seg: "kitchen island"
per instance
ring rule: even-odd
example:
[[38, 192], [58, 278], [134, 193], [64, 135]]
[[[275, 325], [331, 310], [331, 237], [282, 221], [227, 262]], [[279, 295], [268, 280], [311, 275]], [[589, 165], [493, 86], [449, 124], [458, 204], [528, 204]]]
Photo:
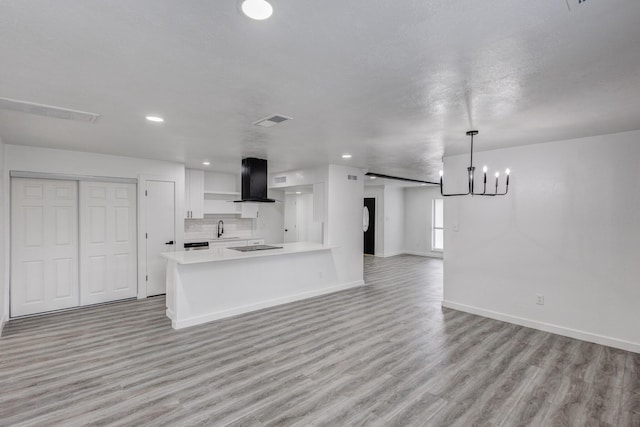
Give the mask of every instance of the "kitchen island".
[[302, 242], [278, 244], [276, 249], [242, 252], [229, 248], [215, 248], [207, 250], [170, 252], [162, 254], [167, 260], [167, 316], [171, 319], [174, 330], [269, 307], [362, 285], [362, 281], [347, 283], [339, 283], [332, 246], [315, 243]]

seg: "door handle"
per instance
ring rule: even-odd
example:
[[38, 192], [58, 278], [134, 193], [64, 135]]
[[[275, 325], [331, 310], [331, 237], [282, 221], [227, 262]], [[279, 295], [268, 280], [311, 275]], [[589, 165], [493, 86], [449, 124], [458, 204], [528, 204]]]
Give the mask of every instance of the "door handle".
[[283, 230], [286, 232], [288, 232], [288, 229]]
[[173, 245], [174, 243], [174, 242], [172, 239], [171, 241], [164, 243], [167, 245]]

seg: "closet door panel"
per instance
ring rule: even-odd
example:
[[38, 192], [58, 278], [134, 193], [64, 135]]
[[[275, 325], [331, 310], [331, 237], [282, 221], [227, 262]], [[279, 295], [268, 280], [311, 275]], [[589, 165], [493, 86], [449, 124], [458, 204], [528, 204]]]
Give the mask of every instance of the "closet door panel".
[[10, 311], [12, 317], [70, 308], [79, 305], [78, 278], [78, 215], [77, 182], [72, 181], [20, 178], [11, 178], [11, 288]]
[[81, 278], [81, 305], [86, 305], [135, 297], [137, 293], [137, 253], [136, 230], [136, 184], [97, 182], [80, 182], [80, 188]]

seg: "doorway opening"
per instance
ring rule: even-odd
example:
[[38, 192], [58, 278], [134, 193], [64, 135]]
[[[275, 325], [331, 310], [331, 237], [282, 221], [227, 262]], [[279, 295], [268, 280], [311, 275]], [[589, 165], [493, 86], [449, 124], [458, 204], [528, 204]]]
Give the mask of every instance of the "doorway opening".
[[444, 250], [444, 226], [443, 222], [444, 212], [444, 201], [442, 198], [432, 199], [432, 216], [431, 239], [431, 251], [442, 253]]
[[323, 243], [323, 222], [317, 220], [318, 212], [318, 197], [323, 195], [314, 193], [314, 186], [310, 185], [289, 187], [285, 189], [284, 206], [284, 243], [305, 242]]
[[375, 198], [370, 198], [364, 198], [363, 217], [363, 226], [364, 242], [363, 246], [365, 255], [375, 255], [375, 212], [376, 208], [375, 203]]

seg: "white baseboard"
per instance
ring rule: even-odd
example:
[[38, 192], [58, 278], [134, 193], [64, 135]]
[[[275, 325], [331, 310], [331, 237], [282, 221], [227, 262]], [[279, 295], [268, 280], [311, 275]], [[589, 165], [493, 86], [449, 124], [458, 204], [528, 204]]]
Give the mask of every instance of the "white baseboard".
[[442, 259], [443, 257], [442, 253], [428, 252], [413, 251], [409, 251], [405, 250], [402, 254], [421, 256], [435, 258]]
[[603, 345], [633, 352], [640, 353], [640, 343], [636, 343], [628, 341], [596, 334], [538, 321], [493, 311], [454, 302], [443, 300], [441, 306], [493, 319], [560, 335], [585, 341]]
[[404, 253], [403, 251], [396, 251], [387, 253], [386, 252], [381, 256], [384, 257], [390, 257], [400, 255]]
[[205, 315], [193, 317], [176, 321], [174, 314], [167, 311], [167, 315], [172, 321], [172, 327], [175, 329], [180, 329], [201, 324], [258, 310], [270, 307], [310, 298], [340, 291], [356, 287], [365, 285], [364, 280], [359, 280], [338, 285], [322, 289], [293, 295], [269, 300], [228, 310], [216, 312]]

